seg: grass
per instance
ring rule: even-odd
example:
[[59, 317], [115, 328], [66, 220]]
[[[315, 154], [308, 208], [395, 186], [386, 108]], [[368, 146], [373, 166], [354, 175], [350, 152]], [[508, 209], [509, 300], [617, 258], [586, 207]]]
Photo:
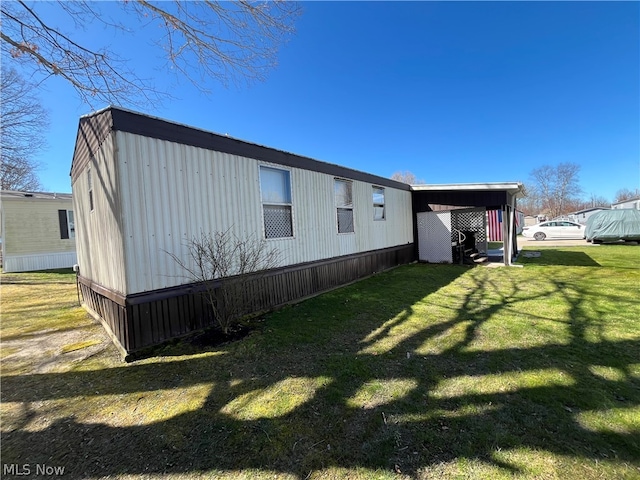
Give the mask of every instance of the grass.
[[[74, 273], [69, 269], [0, 275], [1, 318], [0, 327], [2, 370], [3, 375], [27, 374], [45, 367], [50, 370], [56, 368], [69, 369], [68, 363], [106, 347], [108, 342], [101, 327], [89, 319], [85, 310], [79, 306]], [[63, 356], [62, 355], [83, 350], [86, 352]]]
[[[611, 479], [640, 477], [640, 352], [639, 247], [613, 246], [538, 249], [540, 257], [522, 259], [523, 268], [469, 268], [451, 265], [408, 265], [270, 314], [248, 338], [205, 352], [185, 343], [164, 348], [158, 356], [127, 365], [119, 363], [113, 347], [57, 370], [44, 372], [11, 370], [13, 354], [3, 355], [2, 400], [2, 458], [4, 463], [62, 465], [70, 478], [106, 477], [334, 479], [451, 478]], [[5, 314], [21, 317], [30, 333], [48, 327], [45, 321], [6, 311], [42, 313], [37, 296], [8, 296], [3, 280], [3, 337]], [[49, 300], [51, 311], [74, 308], [66, 303], [75, 293], [73, 283], [67, 283], [68, 300]], [[34, 273], [28, 287], [39, 293], [57, 284], [41, 285]], [[6, 330], [15, 336], [21, 319], [12, 317]], [[69, 320], [71, 326], [83, 328], [73, 314]], [[84, 318], [88, 330], [94, 324]]]
[[4, 273], [0, 276], [2, 305], [2, 322], [0, 326], [0, 335], [4, 341], [17, 337], [41, 331], [64, 330], [79, 328], [86, 324], [86, 315], [83, 309], [79, 307], [75, 285], [75, 274], [69, 269], [40, 272], [31, 272], [18, 274]]

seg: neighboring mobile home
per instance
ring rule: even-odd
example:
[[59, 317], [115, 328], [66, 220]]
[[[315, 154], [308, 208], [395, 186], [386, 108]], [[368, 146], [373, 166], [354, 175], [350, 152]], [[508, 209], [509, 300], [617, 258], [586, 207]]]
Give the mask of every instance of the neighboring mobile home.
[[604, 210], [608, 210], [607, 208], [599, 207], [593, 207], [591, 208], [585, 209], [578, 211], [572, 213], [568, 215], [569, 220], [578, 223], [585, 225], [590, 217], [595, 214], [599, 212]]
[[187, 242], [202, 232], [232, 231], [240, 239], [264, 239], [280, 251], [280, 265], [261, 280], [268, 293], [260, 307], [266, 309], [291, 302], [415, 259], [411, 186], [399, 182], [110, 106], [80, 119], [71, 172], [76, 218], [79, 278], [85, 306], [100, 319], [123, 352], [130, 353], [213, 324], [198, 293], [172, 255], [188, 263]]
[[630, 198], [623, 201], [612, 204], [611, 207], [613, 209], [633, 209], [640, 210], [640, 197], [633, 197], [635, 198]]
[[8, 273], [72, 267], [76, 262], [76, 251], [73, 204], [71, 194], [10, 191], [2, 191], [0, 195], [1, 203], [0, 220], [1, 230], [3, 271]]

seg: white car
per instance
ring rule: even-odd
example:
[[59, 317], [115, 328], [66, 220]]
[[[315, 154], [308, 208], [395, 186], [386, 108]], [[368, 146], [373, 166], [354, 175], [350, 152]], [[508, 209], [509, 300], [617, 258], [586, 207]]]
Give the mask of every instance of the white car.
[[577, 223], [566, 221], [549, 221], [530, 226], [524, 227], [522, 233], [524, 237], [534, 238], [536, 240], [543, 240], [547, 238], [579, 238], [581, 239], [585, 237], [585, 226]]

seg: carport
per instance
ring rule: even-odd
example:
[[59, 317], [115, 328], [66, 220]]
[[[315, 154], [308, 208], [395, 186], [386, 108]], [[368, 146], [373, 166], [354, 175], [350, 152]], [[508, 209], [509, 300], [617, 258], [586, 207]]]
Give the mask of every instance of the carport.
[[414, 238], [417, 238], [416, 247], [419, 260], [434, 263], [453, 263], [457, 249], [464, 251], [472, 250], [487, 254], [487, 212], [494, 210], [501, 211], [503, 247], [503, 260], [505, 265], [511, 265], [518, 252], [515, 214], [517, 198], [523, 196], [523, 184], [518, 182], [509, 183], [490, 183], [423, 185], [412, 185], [412, 192], [414, 223]]

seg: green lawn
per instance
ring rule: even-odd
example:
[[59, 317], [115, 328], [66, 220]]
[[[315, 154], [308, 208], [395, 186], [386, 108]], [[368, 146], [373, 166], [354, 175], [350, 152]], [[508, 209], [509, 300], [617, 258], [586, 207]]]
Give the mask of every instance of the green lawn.
[[0, 277], [2, 285], [2, 322], [0, 326], [0, 335], [3, 341], [36, 332], [55, 330], [65, 330], [84, 327], [87, 322], [85, 311], [79, 306], [75, 284], [75, 275], [70, 269], [15, 274], [11, 273], [3, 273]]
[[[540, 257], [522, 259], [523, 268], [491, 268], [417, 264], [401, 267], [266, 316], [249, 338], [202, 352], [186, 342], [159, 350], [159, 356], [129, 364], [119, 364], [114, 347], [55, 371], [12, 369], [12, 355], [3, 355], [2, 398], [2, 463], [65, 466], [67, 478], [98, 477], [356, 479], [436, 478], [625, 479], [640, 477], [640, 247], [613, 246], [538, 249]], [[3, 318], [16, 309], [30, 333], [46, 327], [46, 321], [30, 319], [31, 302], [49, 288], [33, 273], [29, 283], [2, 285]], [[3, 325], [3, 347], [12, 348], [18, 319], [12, 315], [7, 342]], [[4, 307], [17, 294], [23, 299]], [[51, 310], [62, 308], [50, 299]], [[66, 286], [75, 295], [73, 281]]]

